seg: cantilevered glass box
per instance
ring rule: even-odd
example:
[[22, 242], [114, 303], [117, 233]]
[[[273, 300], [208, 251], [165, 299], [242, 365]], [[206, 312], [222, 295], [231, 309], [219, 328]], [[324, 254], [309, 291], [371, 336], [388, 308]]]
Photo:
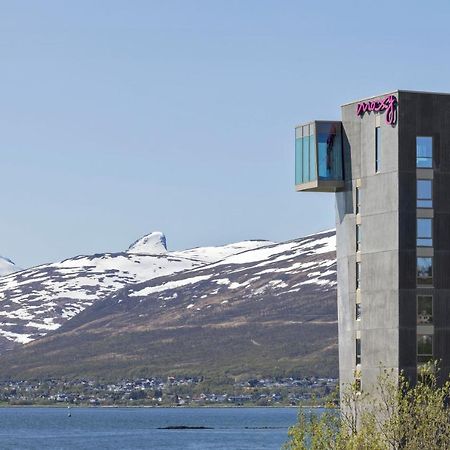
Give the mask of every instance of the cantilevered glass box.
[[304, 125], [300, 125], [296, 129], [295, 152], [295, 182], [297, 191], [335, 192], [343, 189], [344, 185], [343, 169], [342, 134], [342, 124], [338, 121], [315, 121]]

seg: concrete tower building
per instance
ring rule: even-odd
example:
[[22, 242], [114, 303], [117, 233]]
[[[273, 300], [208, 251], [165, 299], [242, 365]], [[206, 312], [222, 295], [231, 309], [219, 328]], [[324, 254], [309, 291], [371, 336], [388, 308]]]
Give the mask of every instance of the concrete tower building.
[[440, 360], [441, 376], [447, 377], [450, 370], [450, 94], [444, 94], [404, 91], [390, 93], [342, 105], [342, 121], [315, 121], [296, 128], [296, 187], [298, 191], [335, 192], [336, 208], [340, 382], [345, 384], [360, 376], [362, 390], [371, 390], [380, 372], [380, 366], [404, 371], [412, 379], [416, 379], [418, 366], [432, 359]]

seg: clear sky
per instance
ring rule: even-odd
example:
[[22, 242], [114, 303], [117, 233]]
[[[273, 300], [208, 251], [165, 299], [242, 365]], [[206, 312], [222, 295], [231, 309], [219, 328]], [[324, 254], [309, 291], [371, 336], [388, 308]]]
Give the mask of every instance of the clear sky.
[[0, 253], [24, 267], [81, 254], [126, 249], [131, 242], [154, 229], [165, 232], [170, 250], [256, 238], [287, 240], [334, 226], [334, 195], [294, 193], [294, 125], [313, 119], [339, 119], [341, 103], [395, 89], [450, 91], [450, 2], [387, 1], [191, 0], [145, 0], [0, 1], [0, 166], [3, 189], [0, 220]]

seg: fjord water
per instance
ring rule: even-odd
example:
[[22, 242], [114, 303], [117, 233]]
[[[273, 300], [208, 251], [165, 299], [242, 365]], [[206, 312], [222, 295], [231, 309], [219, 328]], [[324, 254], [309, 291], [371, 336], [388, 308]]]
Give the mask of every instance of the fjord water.
[[[17, 449], [25, 450], [34, 449], [122, 449], [213, 449], [266, 450], [279, 449], [286, 440], [288, 428], [296, 422], [297, 408], [71, 408], [69, 417], [67, 408], [17, 407], [19, 408], [0, 408], [0, 446], [2, 450]], [[163, 429], [171, 426], [208, 427], [210, 429]]]

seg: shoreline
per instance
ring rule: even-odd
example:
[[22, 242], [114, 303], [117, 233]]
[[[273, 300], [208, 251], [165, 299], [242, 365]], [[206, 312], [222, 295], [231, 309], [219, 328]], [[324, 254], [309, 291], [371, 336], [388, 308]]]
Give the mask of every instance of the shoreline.
[[64, 410], [73, 409], [82, 409], [80, 408], [89, 409], [213, 409], [211, 408], [220, 409], [278, 409], [282, 408], [297, 409], [339, 409], [338, 407], [332, 408], [322, 405], [314, 405], [310, 406], [300, 405], [288, 405], [266, 406], [249, 405], [245, 406], [223, 405], [191, 406], [181, 405], [180, 406], [174, 405], [173, 406], [167, 405], [162, 406], [144, 405], [97, 405], [93, 406], [85, 405], [0, 405], [0, 410], [2, 409], [35, 408], [43, 408], [66, 409]]

